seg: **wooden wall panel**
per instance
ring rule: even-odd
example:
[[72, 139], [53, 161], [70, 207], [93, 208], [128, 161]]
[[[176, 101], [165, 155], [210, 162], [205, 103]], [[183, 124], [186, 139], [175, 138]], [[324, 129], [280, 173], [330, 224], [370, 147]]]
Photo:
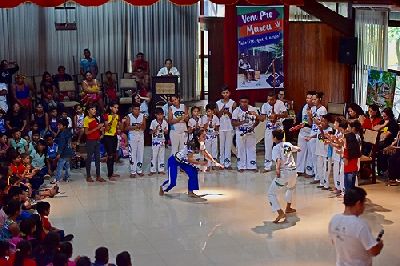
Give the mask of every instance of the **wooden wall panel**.
[[304, 105], [305, 94], [309, 90], [323, 91], [325, 95], [323, 101], [325, 105], [329, 102], [335, 102], [339, 103], [346, 102], [350, 99], [350, 83], [351, 67], [338, 62], [339, 46], [339, 42], [341, 34], [325, 24], [321, 23], [290, 22], [289, 27], [288, 42], [289, 42], [287, 54], [288, 60], [287, 72], [285, 76], [286, 98], [294, 101], [296, 112]]

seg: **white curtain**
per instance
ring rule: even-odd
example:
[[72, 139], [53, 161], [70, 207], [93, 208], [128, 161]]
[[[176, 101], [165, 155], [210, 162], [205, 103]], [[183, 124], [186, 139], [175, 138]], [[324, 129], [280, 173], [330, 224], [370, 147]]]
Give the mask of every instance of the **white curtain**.
[[356, 9], [355, 26], [355, 35], [358, 39], [358, 51], [357, 62], [355, 70], [355, 102], [365, 109], [366, 109], [367, 88], [368, 78], [368, 68], [387, 70], [388, 66], [387, 58], [388, 44], [388, 9]]
[[[128, 41], [127, 49], [128, 59], [134, 60], [136, 53], [140, 51], [144, 53], [149, 61], [152, 75], [155, 75], [164, 64], [165, 58], [171, 58], [175, 67], [180, 71], [181, 76], [180, 85], [181, 89], [180, 93], [184, 100], [190, 100], [194, 98], [195, 94], [196, 74], [195, 70], [196, 56], [197, 13], [197, 5], [185, 6], [177, 6], [166, 0], [162, 0], [153, 5], [146, 7], [128, 6], [127, 12], [128, 30]], [[128, 67], [132, 66], [129, 63]]]
[[77, 5], [75, 11], [70, 12], [70, 21], [76, 20], [77, 26], [77, 31], [56, 31], [54, 22], [62, 22], [65, 17], [62, 11], [57, 11], [53, 8], [42, 8], [33, 4], [27, 3], [11, 9], [0, 9], [0, 59], [6, 59], [19, 62], [20, 72], [29, 76], [41, 75], [46, 70], [52, 73], [56, 73], [58, 65], [65, 65], [68, 74], [79, 74], [79, 62], [83, 55], [83, 49], [89, 48], [98, 62], [100, 74], [108, 70], [118, 73], [121, 78], [123, 72], [130, 69], [131, 63], [137, 52], [144, 52], [151, 67], [151, 74], [155, 75], [159, 68], [163, 66], [165, 58], [172, 58], [175, 66], [181, 71], [181, 79], [182, 95], [186, 101], [195, 98], [195, 65], [197, 22], [197, 5], [185, 6], [177, 6], [167, 0], [163, 0], [151, 6], [147, 7], [134, 6], [121, 1], [111, 1], [99, 7], [85, 7]]

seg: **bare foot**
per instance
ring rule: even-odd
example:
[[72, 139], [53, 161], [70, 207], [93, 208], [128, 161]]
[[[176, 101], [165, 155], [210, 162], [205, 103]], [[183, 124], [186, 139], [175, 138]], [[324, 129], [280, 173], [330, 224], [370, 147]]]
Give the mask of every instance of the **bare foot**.
[[142, 173], [138, 173], [139, 176], [142, 177], [145, 175]]
[[130, 178], [136, 178], [136, 174], [131, 173], [130, 176]]
[[277, 218], [272, 222], [275, 223], [279, 223], [281, 219], [285, 220], [286, 219], [286, 215], [284, 213], [280, 213], [282, 214], [279, 214]]
[[87, 176], [86, 181], [90, 183], [95, 181], [90, 177], [88, 177]]
[[147, 175], [151, 176], [155, 174], [154, 172], [151, 172]]
[[160, 186], [159, 194], [160, 196], [164, 196], [165, 192], [163, 190], [162, 186]]
[[296, 211], [296, 209], [290, 208], [286, 208], [285, 213], [287, 214], [291, 213], [295, 213]]
[[119, 177], [121, 176], [118, 174], [113, 174], [112, 177], [116, 177], [114, 178]]
[[243, 171], [244, 173], [244, 169], [238, 169], [238, 172], [242, 173]]
[[163, 171], [158, 173], [161, 175], [165, 175], [165, 172]]
[[118, 180], [114, 177], [112, 176], [108, 179], [111, 181], [116, 181]]

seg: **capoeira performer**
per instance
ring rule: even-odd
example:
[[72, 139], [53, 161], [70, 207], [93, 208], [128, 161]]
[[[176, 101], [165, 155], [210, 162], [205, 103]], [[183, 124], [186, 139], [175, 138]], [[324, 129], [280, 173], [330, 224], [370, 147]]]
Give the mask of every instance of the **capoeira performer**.
[[224, 165], [225, 169], [231, 170], [231, 153], [233, 138], [233, 130], [231, 118], [232, 118], [232, 113], [236, 108], [236, 104], [230, 97], [230, 92], [228, 87], [224, 86], [221, 90], [222, 99], [217, 102], [217, 114], [220, 120], [219, 138], [220, 148], [219, 153], [220, 151], [220, 163]]
[[[304, 138], [310, 136], [311, 132], [311, 127], [312, 123], [309, 122], [309, 118], [308, 113], [311, 109], [313, 107], [312, 98], [316, 93], [315, 91], [308, 91], [306, 98], [306, 103], [303, 108], [297, 119], [299, 123], [299, 129], [300, 129], [298, 137], [298, 141], [297, 146], [301, 149], [297, 154], [297, 174], [305, 174], [309, 176], [315, 175], [312, 167], [312, 161], [307, 159], [311, 155], [307, 148], [307, 142]], [[310, 165], [306, 164], [310, 162]]]
[[253, 107], [249, 104], [249, 99], [245, 96], [241, 96], [240, 101], [239, 107], [234, 110], [232, 116], [232, 123], [236, 128], [236, 141], [238, 153], [237, 165], [239, 173], [245, 170], [257, 171], [256, 154], [256, 138], [254, 130], [259, 123], [258, 117], [257, 108]]
[[317, 159], [315, 154], [316, 146], [316, 140], [317, 142], [316, 136], [319, 131], [319, 127], [322, 116], [327, 114], [327, 110], [321, 103], [323, 95], [322, 92], [318, 92], [312, 96], [313, 106], [307, 113], [309, 117], [309, 122], [312, 123], [310, 136], [304, 138], [307, 142], [307, 148], [309, 155], [307, 158], [307, 166], [312, 166], [312, 170], [314, 174], [314, 180], [310, 184], [316, 184], [320, 183], [320, 179], [316, 173], [316, 165]]
[[189, 118], [188, 113], [188, 109], [185, 105], [180, 102], [180, 97], [177, 95], [171, 96], [171, 100], [172, 104], [169, 108], [168, 115], [168, 121], [170, 128], [171, 152], [172, 156], [174, 154], [183, 148], [187, 139], [187, 122]]
[[[182, 150], [170, 156], [168, 160], [168, 179], [166, 179], [160, 187], [159, 194], [161, 197], [166, 192], [170, 191], [174, 187], [176, 186], [176, 181], [178, 173], [178, 167], [184, 171], [189, 177], [188, 184], [188, 196], [196, 198], [200, 197], [193, 192], [195, 190], [199, 190], [198, 177], [198, 166], [207, 166], [209, 161], [213, 163], [217, 167], [223, 168], [223, 166], [217, 162], [205, 148], [204, 142], [206, 134], [204, 129], [201, 129], [193, 133], [193, 137]], [[203, 155], [207, 161], [201, 160], [200, 159], [199, 155]]]
[[283, 129], [282, 119], [287, 117], [288, 115], [287, 109], [284, 103], [280, 100], [276, 100], [276, 95], [273, 93], [268, 95], [267, 102], [262, 105], [261, 110], [261, 114], [259, 117], [260, 121], [262, 122], [266, 120], [266, 128], [264, 138], [265, 149], [264, 172], [271, 171], [272, 165], [272, 149], [273, 145], [272, 136], [272, 132], [277, 129]]
[[[299, 147], [295, 146], [288, 142], [283, 142], [284, 136], [284, 130], [276, 130], [272, 132], [272, 134], [274, 143], [277, 144], [273, 147], [272, 154], [272, 158], [276, 165], [276, 176], [273, 180], [269, 188], [268, 193], [268, 199], [271, 206], [273, 212], [278, 212], [278, 217], [274, 221], [274, 223], [278, 223], [281, 219], [285, 220], [287, 214], [296, 212], [296, 210], [291, 207], [292, 199], [292, 195], [296, 185], [296, 180], [297, 176], [296, 169], [296, 164], [292, 153], [299, 151]], [[277, 196], [277, 191], [281, 188], [286, 188], [285, 200], [287, 201], [285, 212], [281, 209]]]

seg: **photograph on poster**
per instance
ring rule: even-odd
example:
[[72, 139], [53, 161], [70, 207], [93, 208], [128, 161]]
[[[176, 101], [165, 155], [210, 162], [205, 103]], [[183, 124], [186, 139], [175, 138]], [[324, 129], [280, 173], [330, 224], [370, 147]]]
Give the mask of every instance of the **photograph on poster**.
[[392, 108], [393, 106], [393, 102], [396, 85], [396, 75], [393, 73], [387, 71], [383, 71], [370, 69], [368, 72], [367, 98], [367, 105], [370, 105], [374, 104], [378, 105], [381, 110], [387, 107]]

